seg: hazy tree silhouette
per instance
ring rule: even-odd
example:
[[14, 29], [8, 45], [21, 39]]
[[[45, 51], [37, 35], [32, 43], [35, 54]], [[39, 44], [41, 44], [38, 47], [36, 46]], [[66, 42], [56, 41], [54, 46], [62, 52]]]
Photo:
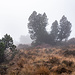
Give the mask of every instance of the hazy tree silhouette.
[[48, 21], [47, 17], [45, 13], [43, 15], [41, 14], [37, 14], [36, 10], [35, 12], [34, 10], [33, 12], [30, 16], [28, 20], [29, 20], [28, 26], [31, 39], [33, 40], [32, 45], [39, 45], [43, 43], [50, 44], [50, 45], [54, 45], [63, 41], [66, 41], [70, 35], [71, 31], [71, 27], [72, 27], [71, 23], [69, 22], [65, 16], [62, 17], [60, 21], [60, 23], [59, 25], [56, 19], [52, 24], [50, 34], [46, 31], [46, 27], [48, 23]]
[[66, 41], [70, 35], [71, 31], [71, 27], [72, 27], [71, 23], [69, 22], [65, 16], [64, 15], [60, 21], [59, 32], [59, 37], [58, 35], [60, 43], [63, 39], [64, 40]]
[[47, 22], [48, 24], [47, 20], [48, 21], [47, 17], [45, 13], [43, 15], [41, 14], [37, 14], [37, 12], [35, 11], [30, 15], [29, 20], [28, 26], [29, 30], [30, 36], [33, 41], [32, 45], [33, 44], [36, 44], [37, 45], [42, 43], [45, 42], [46, 38], [46, 34], [47, 34], [46, 30]]
[[52, 24], [51, 29], [50, 36], [51, 34], [52, 42], [53, 44], [57, 43], [58, 39], [58, 36], [59, 28], [57, 20], [55, 20]]
[[73, 45], [71, 44], [75, 44], [75, 38], [70, 38], [72, 39], [69, 39], [67, 43]]

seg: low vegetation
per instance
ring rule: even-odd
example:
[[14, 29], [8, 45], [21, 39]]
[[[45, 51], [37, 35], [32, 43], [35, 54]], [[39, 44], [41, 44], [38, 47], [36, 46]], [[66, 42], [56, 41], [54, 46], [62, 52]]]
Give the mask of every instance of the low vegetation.
[[[64, 48], [63, 46], [64, 50], [62, 48], [58, 47], [52, 47], [44, 48], [36, 47], [28, 50], [26, 50], [22, 49], [17, 52], [19, 53], [16, 53], [13, 59], [7, 63], [2, 63], [0, 66], [0, 74], [3, 75], [75, 75], [75, 56], [67, 55], [66, 57], [64, 53], [66, 50], [65, 46]], [[71, 46], [70, 45], [67, 49], [70, 51], [74, 51], [74, 48]]]

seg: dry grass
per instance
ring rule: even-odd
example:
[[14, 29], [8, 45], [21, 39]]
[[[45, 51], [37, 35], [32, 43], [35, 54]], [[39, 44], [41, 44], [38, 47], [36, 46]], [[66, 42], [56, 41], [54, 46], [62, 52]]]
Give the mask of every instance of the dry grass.
[[[6, 65], [8, 66], [6, 71], [4, 71], [4, 68], [0, 68], [0, 75], [4, 75], [2, 74], [7, 75], [75, 75], [75, 57], [70, 55], [66, 56], [65, 57], [64, 53], [66, 50], [67, 49], [69, 51], [75, 51], [75, 46], [73, 47], [71, 46], [67, 48], [66, 47], [62, 48], [58, 47], [54, 47], [48, 48], [50, 47], [46, 48], [35, 48], [27, 50], [21, 50], [17, 53], [19, 54], [16, 54], [13, 60], [12, 60], [7, 64]], [[4, 63], [3, 65], [5, 65]]]
[[37, 75], [49, 75], [50, 73], [49, 69], [48, 68], [44, 66], [40, 66], [40, 67], [36, 69], [38, 70], [34, 73]]

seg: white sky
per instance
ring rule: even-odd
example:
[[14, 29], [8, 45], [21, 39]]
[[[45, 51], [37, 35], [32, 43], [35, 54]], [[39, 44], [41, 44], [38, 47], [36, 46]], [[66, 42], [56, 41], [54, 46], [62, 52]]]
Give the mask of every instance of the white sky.
[[19, 41], [20, 36], [23, 35], [27, 35], [28, 33], [27, 22], [28, 24], [28, 19], [31, 14], [34, 10], [41, 14], [45, 12], [47, 14], [49, 21], [48, 20], [50, 26], [55, 20], [58, 20], [59, 21], [64, 14], [67, 18], [72, 24], [72, 30], [71, 37], [75, 37], [75, 20], [74, 22], [75, 18], [75, 0], [0, 0], [0, 38], [6, 34], [6, 33], [11, 35], [13, 38], [14, 39], [17, 41]]

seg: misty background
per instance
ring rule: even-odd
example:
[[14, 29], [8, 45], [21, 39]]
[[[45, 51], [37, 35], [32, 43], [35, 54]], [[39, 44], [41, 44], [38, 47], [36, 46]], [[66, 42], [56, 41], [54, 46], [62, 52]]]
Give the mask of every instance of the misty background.
[[[6, 33], [11, 35], [13, 39], [15, 44], [20, 44], [18, 43], [27, 44], [31, 43], [31, 40], [29, 36], [27, 24], [28, 24], [28, 19], [31, 14], [33, 11], [37, 11], [37, 12], [42, 14], [43, 13], [45, 12], [46, 13], [49, 20], [48, 19], [49, 24], [48, 25], [51, 26], [54, 21], [57, 20], [58, 20], [59, 23], [59, 21], [64, 14], [67, 18], [72, 24], [72, 30], [70, 38], [73, 37], [75, 37], [75, 20], [74, 22], [75, 16], [75, 1], [73, 0], [0, 0], [0, 38], [2, 38]], [[47, 30], [49, 30], [51, 29], [47, 26]]]

